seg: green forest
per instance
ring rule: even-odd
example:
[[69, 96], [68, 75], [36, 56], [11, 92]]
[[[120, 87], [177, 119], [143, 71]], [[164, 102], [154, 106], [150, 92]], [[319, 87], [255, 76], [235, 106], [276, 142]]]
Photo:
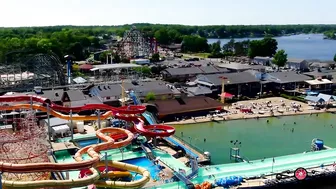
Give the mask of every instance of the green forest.
[[[150, 24], [142, 23], [144, 24], [137, 24], [117, 26], [64, 26], [40, 27], [0, 28], [0, 62], [11, 62], [10, 52], [17, 51], [27, 51], [33, 53], [41, 53], [52, 52], [61, 57], [67, 54], [72, 54], [78, 60], [82, 60], [88, 58], [91, 52], [98, 50], [111, 39], [111, 36], [123, 36], [124, 32], [134, 26], [143, 33], [145, 37], [155, 37], [159, 43], [165, 45], [173, 43], [180, 43], [184, 41], [183, 52], [210, 52], [213, 50], [207, 44], [206, 38], [228, 38], [251, 37], [274, 36], [289, 35], [301, 33], [325, 33], [326, 37], [333, 38], [336, 30], [336, 25], [264, 25], [242, 26], [196, 26], [174, 25]], [[242, 44], [241, 47], [246, 47], [246, 44]], [[240, 50], [246, 52], [245, 48]], [[241, 52], [238, 54], [247, 54]]]

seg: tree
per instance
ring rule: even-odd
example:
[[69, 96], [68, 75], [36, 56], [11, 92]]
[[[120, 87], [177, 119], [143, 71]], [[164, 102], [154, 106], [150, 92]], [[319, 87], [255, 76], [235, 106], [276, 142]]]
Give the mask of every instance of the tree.
[[147, 93], [147, 94], [145, 98], [146, 103], [147, 102], [150, 101], [154, 101], [156, 98], [155, 93], [151, 92]]
[[192, 35], [190, 36], [184, 36], [182, 44], [182, 51], [185, 52], [204, 52], [208, 51], [208, 46], [207, 39], [199, 36]]
[[51, 49], [52, 45], [51, 41], [48, 39], [42, 39], [37, 42], [37, 47], [43, 51], [49, 51]]
[[113, 57], [113, 62], [116, 63], [120, 63], [121, 61], [121, 59], [119, 55], [118, 54], [114, 54]]
[[145, 76], [150, 76], [151, 74], [151, 68], [150, 68], [147, 66], [141, 66], [143, 67], [138, 67], [132, 68], [137, 72], [143, 74]]
[[229, 39], [231, 40], [227, 43], [223, 45], [223, 51], [226, 52], [233, 52], [234, 51], [234, 47], [235, 41], [234, 39]]
[[277, 48], [278, 44], [277, 41], [274, 39], [270, 37], [265, 37], [262, 41], [263, 54], [264, 52], [263, 56], [267, 56], [270, 57], [274, 56], [276, 52], [278, 47]]
[[276, 52], [278, 43], [277, 42], [275, 39], [268, 37], [265, 38], [261, 40], [256, 40], [250, 41], [249, 46], [248, 52], [248, 56], [251, 58], [253, 58], [257, 56], [268, 57], [272, 57]]
[[151, 58], [151, 61], [154, 62], [159, 62], [160, 61], [160, 57], [159, 53], [154, 53]]
[[163, 28], [161, 29], [157, 31], [156, 31], [154, 35], [156, 39], [158, 42], [159, 43], [164, 45], [168, 45], [170, 42], [170, 38], [168, 32], [165, 28]]
[[277, 52], [276, 53], [273, 58], [273, 63], [279, 67], [277, 68], [282, 67], [286, 64], [287, 60], [287, 55], [284, 50], [280, 50]]
[[335, 53], [333, 60], [336, 62], [336, 55]]

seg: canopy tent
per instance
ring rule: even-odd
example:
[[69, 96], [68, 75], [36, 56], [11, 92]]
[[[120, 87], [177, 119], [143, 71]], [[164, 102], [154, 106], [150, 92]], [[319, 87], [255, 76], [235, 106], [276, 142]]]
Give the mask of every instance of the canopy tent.
[[324, 99], [317, 96], [307, 96], [306, 95], [305, 100], [312, 102], [319, 103], [317, 102], [321, 103], [326, 101]]
[[84, 70], [90, 70], [94, 67], [92, 65], [88, 64], [83, 64], [79, 66], [79, 69]]
[[229, 93], [225, 92], [219, 95], [219, 96], [223, 98], [223, 97], [226, 98], [230, 99], [233, 98], [234, 95], [233, 95]]
[[321, 98], [326, 102], [333, 101], [335, 100], [334, 96], [320, 93], [320, 94], [316, 97]]

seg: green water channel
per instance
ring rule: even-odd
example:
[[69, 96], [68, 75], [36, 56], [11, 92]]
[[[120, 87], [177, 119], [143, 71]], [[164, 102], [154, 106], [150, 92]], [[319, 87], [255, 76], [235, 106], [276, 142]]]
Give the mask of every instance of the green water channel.
[[258, 119], [234, 120], [230, 121], [201, 123], [200, 124], [176, 125], [176, 135], [192, 145], [211, 153], [211, 160], [213, 164], [217, 164], [230, 163], [230, 147], [235, 146], [230, 142], [238, 140], [241, 156], [245, 157], [250, 160], [260, 159], [299, 153], [310, 150], [312, 139], [317, 138], [324, 140], [325, 145], [332, 147], [336, 147], [336, 141], [335, 137], [336, 131], [336, 114], [326, 114], [321, 114], [289, 116]]

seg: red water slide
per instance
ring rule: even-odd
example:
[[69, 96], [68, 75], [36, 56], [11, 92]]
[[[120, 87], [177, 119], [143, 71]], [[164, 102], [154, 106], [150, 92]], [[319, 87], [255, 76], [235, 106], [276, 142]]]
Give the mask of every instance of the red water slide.
[[120, 107], [118, 108], [103, 104], [89, 104], [84, 106], [76, 107], [66, 107], [58, 105], [54, 103], [49, 99], [41, 97], [42, 96], [27, 95], [24, 95], [20, 96], [0, 96], [0, 102], [14, 102], [31, 101], [41, 103], [45, 106], [48, 105], [51, 109], [62, 112], [67, 112], [68, 114], [71, 110], [73, 113], [88, 110], [93, 110], [98, 109], [103, 110], [107, 110], [111, 111], [115, 113], [126, 114], [137, 114], [145, 112], [146, 108], [145, 106], [134, 105], [130, 106]]
[[146, 107], [144, 106], [134, 105], [130, 106], [118, 107], [118, 108], [103, 104], [89, 104], [84, 106], [76, 107], [65, 107], [58, 105], [54, 103], [50, 100], [46, 98], [40, 96], [28, 95], [23, 95], [21, 96], [0, 96], [0, 102], [10, 102], [31, 101], [41, 103], [45, 106], [49, 105], [52, 110], [63, 112], [79, 112], [87, 110], [96, 110], [94, 109], [107, 110], [111, 111], [115, 114], [116, 118], [128, 121], [133, 121], [135, 126], [135, 130], [139, 133], [145, 136], [154, 137], [156, 136], [161, 137], [167, 137], [172, 135], [175, 133], [175, 129], [173, 127], [164, 125], [152, 125], [144, 127], [144, 122], [137, 116], [134, 114], [140, 114], [146, 111]]
[[171, 126], [165, 125], [153, 125], [143, 126], [145, 125], [143, 121], [143, 120], [136, 116], [127, 115], [115, 114], [116, 118], [128, 121], [132, 121], [134, 123], [134, 127], [135, 131], [142, 135], [150, 137], [168, 137], [174, 134], [175, 132], [175, 128]]

